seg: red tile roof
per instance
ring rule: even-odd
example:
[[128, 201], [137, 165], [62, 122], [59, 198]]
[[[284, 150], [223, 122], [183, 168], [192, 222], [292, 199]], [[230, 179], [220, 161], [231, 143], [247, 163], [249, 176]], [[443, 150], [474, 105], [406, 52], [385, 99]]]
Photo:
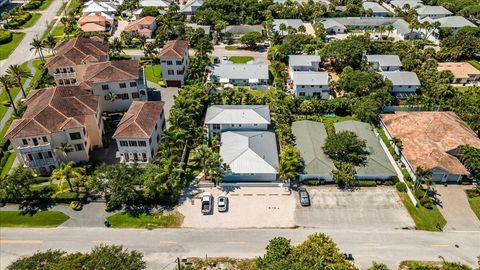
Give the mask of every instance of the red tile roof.
[[139, 60], [120, 60], [118, 61], [110, 61], [97, 63], [93, 63], [77, 67], [77, 78], [79, 82], [83, 82], [87, 85], [91, 85], [95, 83], [100, 83], [113, 81], [136, 80], [139, 78], [138, 70], [139, 70]]
[[108, 49], [108, 45], [103, 43], [97, 38], [77, 38], [57, 43], [54, 49], [55, 55], [47, 60], [44, 66], [48, 68], [53, 67], [66, 67], [78, 65], [87, 63], [96, 62], [101, 62], [107, 60]]
[[440, 168], [453, 174], [466, 175], [468, 172], [458, 159], [446, 152], [456, 149], [460, 145], [468, 144], [474, 147], [480, 148], [480, 139], [457, 115], [452, 112], [397, 112], [393, 114], [383, 114], [380, 116], [388, 131], [392, 136], [401, 140], [403, 147], [402, 152], [414, 170], [420, 166], [427, 168]]
[[182, 40], [170, 40], [166, 42], [159, 55], [160, 58], [179, 59], [181, 59], [185, 53], [188, 49], [188, 41]]
[[113, 136], [113, 138], [132, 138], [149, 139], [154, 130], [162, 111], [163, 111], [164, 102], [160, 101], [133, 101], [127, 112], [125, 113], [117, 127], [116, 131]]
[[16, 138], [47, 134], [59, 132], [68, 128], [79, 128], [83, 127], [87, 115], [95, 115], [98, 108], [98, 96], [90, 94], [90, 91], [83, 90], [76, 86], [63, 86], [32, 90], [26, 99], [25, 104], [27, 108], [22, 118], [13, 121], [5, 136], [7, 138]]
[[90, 32], [105, 31], [108, 26], [113, 24], [113, 20], [109, 19], [104, 16], [100, 15], [85, 15], [87, 16], [82, 16], [78, 21], [78, 26], [85, 32]]
[[[141, 18], [130, 23], [125, 27], [124, 31], [128, 32], [131, 31], [140, 31], [141, 28], [139, 27], [142, 25], [151, 25], [154, 23], [155, 23], [156, 18], [152, 16], [148, 16]], [[151, 31], [152, 30], [146, 29], [147, 30]], [[144, 27], [143, 29], [145, 29]]]

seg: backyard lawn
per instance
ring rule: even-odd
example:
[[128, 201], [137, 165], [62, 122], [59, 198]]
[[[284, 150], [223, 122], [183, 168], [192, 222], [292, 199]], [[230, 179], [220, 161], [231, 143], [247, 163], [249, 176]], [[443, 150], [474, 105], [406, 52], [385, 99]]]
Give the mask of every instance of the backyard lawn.
[[11, 42], [4, 44], [0, 45], [0, 60], [6, 59], [11, 53], [18, 45], [21, 42], [25, 35], [25, 33], [13, 32], [13, 37]]
[[8, 174], [15, 160], [16, 156], [16, 155], [14, 152], [10, 154], [0, 174], [0, 178], [2, 178]]
[[121, 212], [112, 215], [106, 218], [107, 220], [113, 228], [143, 228], [154, 229], [152, 228], [178, 227], [182, 224], [184, 216], [177, 212], [171, 214], [165, 214], [158, 212], [148, 213], [142, 213], [137, 216], [133, 216], [130, 214], [125, 212]]
[[0, 211], [0, 227], [56, 227], [68, 220], [70, 218], [65, 214], [58, 211], [44, 211], [38, 212], [32, 215], [24, 214], [20, 211]]
[[480, 62], [476, 60], [472, 60], [467, 62], [469, 63], [473, 66], [479, 70], [480, 70]]
[[32, 15], [32, 17], [24, 24], [19, 28], [25, 29], [23, 28], [28, 28], [34, 26], [35, 24], [41, 16], [41, 14], [39, 13], [31, 13]]
[[55, 28], [54, 28], [52, 32], [52, 36], [57, 37], [62, 37], [64, 34], [64, 28], [65, 26], [61, 23], [59, 22]]
[[471, 208], [476, 215], [479, 220], [480, 220], [480, 194], [476, 193], [471, 190], [468, 190], [467, 193], [469, 203]]
[[421, 230], [432, 231], [441, 231], [437, 227], [438, 224], [442, 230], [446, 224], [446, 221], [436, 206], [432, 209], [428, 209], [420, 205], [417, 207], [415, 207], [408, 197], [407, 193], [403, 192], [398, 192], [399, 195], [404, 205], [414, 221], [417, 229]]
[[228, 59], [234, 63], [239, 64], [243, 64], [248, 62], [254, 60], [254, 58], [250, 56], [232, 56]]
[[155, 83], [157, 83], [162, 80], [162, 74], [161, 65], [155, 65], [151, 66], [146, 66], [145, 69], [145, 76], [148, 81]]
[[39, 10], [44, 10], [48, 8], [52, 2], [54, 0], [44, 0], [42, 4], [39, 8]]

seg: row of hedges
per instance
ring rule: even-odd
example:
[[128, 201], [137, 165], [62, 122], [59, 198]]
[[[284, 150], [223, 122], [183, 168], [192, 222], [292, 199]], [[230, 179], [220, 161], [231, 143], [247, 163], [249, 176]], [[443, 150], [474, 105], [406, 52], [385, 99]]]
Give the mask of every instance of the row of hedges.
[[29, 2], [23, 5], [23, 9], [26, 10], [34, 10], [39, 9], [42, 5], [44, 1], [45, 0], [30, 0]]
[[28, 12], [26, 12], [18, 15], [14, 15], [13, 18], [11, 18], [5, 26], [5, 28], [10, 29], [16, 29], [23, 25], [27, 22], [32, 18], [32, 14]]
[[[399, 181], [398, 177], [394, 176], [387, 180], [373, 180], [375, 179], [367, 180], [369, 179], [362, 180], [358, 180], [356, 186], [359, 187], [375, 187], [381, 185], [386, 186], [390, 186], [394, 185], [399, 182]], [[329, 184], [327, 183], [333, 184], [333, 182], [328, 182], [324, 179], [307, 179], [303, 181], [302, 182], [303, 185], [312, 186], [316, 186], [320, 185]]]
[[11, 42], [13, 38], [13, 34], [10, 31], [6, 30], [0, 29], [0, 45], [3, 44], [5, 44]]

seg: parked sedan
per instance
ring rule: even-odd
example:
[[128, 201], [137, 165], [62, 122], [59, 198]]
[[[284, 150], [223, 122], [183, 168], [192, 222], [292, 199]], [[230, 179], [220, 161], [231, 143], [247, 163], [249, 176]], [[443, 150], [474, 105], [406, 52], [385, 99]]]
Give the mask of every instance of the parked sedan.
[[228, 211], [228, 197], [224, 194], [220, 194], [218, 198], [218, 211], [220, 212], [224, 212]]
[[310, 200], [309, 195], [307, 191], [307, 190], [303, 189], [299, 189], [299, 197], [301, 206], [310, 206]]

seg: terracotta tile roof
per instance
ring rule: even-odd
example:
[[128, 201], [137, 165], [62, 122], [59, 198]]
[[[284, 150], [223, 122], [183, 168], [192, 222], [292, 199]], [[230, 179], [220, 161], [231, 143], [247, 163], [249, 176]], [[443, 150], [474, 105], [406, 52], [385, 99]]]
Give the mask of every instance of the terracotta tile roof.
[[106, 30], [108, 26], [113, 24], [113, 20], [107, 18], [107, 17], [100, 15], [85, 15], [87, 16], [82, 16], [78, 21], [78, 26], [85, 32], [89, 32], [104, 31]]
[[450, 173], [464, 175], [469, 173], [457, 158], [447, 153], [461, 145], [468, 144], [474, 147], [480, 148], [480, 139], [457, 115], [452, 112], [397, 112], [393, 114], [383, 114], [380, 116], [387, 128], [390, 134], [402, 141], [403, 148], [402, 152], [414, 169], [420, 166], [428, 168], [440, 168]]
[[55, 52], [55, 56], [49, 58], [45, 65], [46, 68], [55, 67], [65, 67], [88, 63], [92, 62], [96, 62], [107, 61], [108, 45], [104, 44], [97, 38], [76, 38], [71, 40], [59, 42], [54, 48]]
[[453, 74], [455, 78], [468, 78], [473, 75], [480, 75], [480, 70], [477, 69], [473, 66], [467, 62], [446, 62], [442, 63], [438, 63], [438, 65], [437, 69], [440, 71], [446, 70], [450, 70]]
[[[152, 16], [147, 16], [142, 18], [141, 18], [130, 23], [125, 27], [124, 31], [128, 32], [131, 31], [138, 31], [142, 30], [140, 28], [141, 25], [151, 25], [155, 22], [156, 18]], [[145, 29], [147, 30], [152, 31], [149, 29]], [[142, 28], [144, 29], [146, 28]]]
[[119, 61], [111, 61], [82, 65], [77, 67], [77, 79], [85, 87], [93, 85], [95, 83], [100, 83], [113, 81], [136, 80], [139, 78], [138, 70], [139, 70], [139, 60], [121, 60]]
[[76, 86], [64, 86], [62, 87], [54, 87], [42, 89], [32, 90], [25, 101], [26, 109], [22, 118], [13, 121], [5, 136], [7, 138], [15, 138], [56, 133], [68, 128], [72, 128], [83, 127], [87, 115], [95, 115], [98, 108], [98, 95], [92, 95], [89, 91], [83, 90]]
[[158, 120], [163, 110], [164, 102], [160, 101], [133, 101], [127, 112], [125, 113], [117, 127], [117, 129], [112, 138], [138, 138], [145, 139], [149, 139], [154, 130]]
[[159, 55], [160, 58], [169, 58], [178, 59], [182, 58], [185, 53], [188, 49], [188, 41], [182, 40], [170, 40], [165, 43], [165, 44]]

